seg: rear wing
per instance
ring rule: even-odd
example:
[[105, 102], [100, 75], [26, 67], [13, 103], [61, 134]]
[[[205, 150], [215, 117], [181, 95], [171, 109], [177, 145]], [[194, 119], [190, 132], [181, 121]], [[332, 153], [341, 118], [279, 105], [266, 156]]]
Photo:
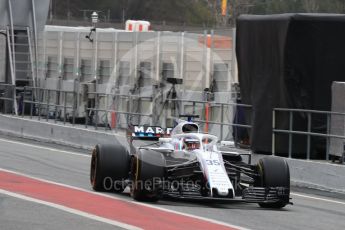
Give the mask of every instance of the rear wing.
[[131, 126], [128, 133], [127, 132], [128, 137], [132, 140], [150, 140], [157, 141], [159, 138], [164, 137], [170, 137], [170, 134], [172, 130], [172, 128], [164, 128], [157, 126], [140, 126], [134, 125], [136, 126]]

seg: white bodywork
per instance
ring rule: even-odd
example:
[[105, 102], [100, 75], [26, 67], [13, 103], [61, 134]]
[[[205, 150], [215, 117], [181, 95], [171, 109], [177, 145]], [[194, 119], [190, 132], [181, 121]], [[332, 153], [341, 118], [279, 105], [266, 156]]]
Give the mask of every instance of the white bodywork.
[[[205, 178], [207, 179], [211, 194], [213, 197], [213, 189], [216, 189], [219, 196], [228, 196], [231, 190], [233, 197], [235, 197], [233, 185], [232, 184], [225, 169], [222, 155], [220, 151], [218, 151], [217, 144], [218, 139], [215, 135], [206, 134], [195, 132], [187, 133], [183, 133], [181, 127], [186, 124], [192, 124], [198, 126], [194, 123], [188, 122], [184, 122], [179, 124], [172, 132], [171, 138], [160, 138], [160, 148], [166, 150], [171, 148], [171, 156], [175, 158], [193, 159], [197, 159], [199, 162]], [[187, 139], [192, 139], [199, 142], [198, 148], [191, 150], [185, 149], [182, 142]]]

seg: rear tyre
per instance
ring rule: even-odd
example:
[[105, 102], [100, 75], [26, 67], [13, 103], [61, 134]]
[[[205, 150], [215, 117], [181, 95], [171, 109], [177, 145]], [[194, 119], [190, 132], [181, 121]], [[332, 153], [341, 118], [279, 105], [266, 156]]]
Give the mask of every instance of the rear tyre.
[[129, 170], [129, 154], [123, 146], [119, 145], [97, 145], [92, 152], [90, 172], [90, 181], [92, 188], [96, 191], [110, 191], [120, 193], [125, 189], [126, 185], [124, 180], [128, 178]]
[[138, 154], [132, 158], [131, 167], [132, 177], [131, 194], [134, 199], [138, 201], [150, 202], [154, 202], [158, 201], [161, 196], [162, 192], [162, 181], [164, 177], [165, 161], [164, 156], [160, 153], [155, 151], [147, 150], [139, 150]]
[[[289, 167], [287, 163], [284, 159], [276, 157], [266, 157], [259, 160], [258, 167], [258, 171], [261, 177], [260, 182], [262, 187], [281, 187], [288, 188], [290, 194], [290, 178]], [[272, 203], [259, 203], [259, 206], [265, 208], [270, 208], [279, 209], [285, 207], [289, 200], [289, 193], [287, 199]]]

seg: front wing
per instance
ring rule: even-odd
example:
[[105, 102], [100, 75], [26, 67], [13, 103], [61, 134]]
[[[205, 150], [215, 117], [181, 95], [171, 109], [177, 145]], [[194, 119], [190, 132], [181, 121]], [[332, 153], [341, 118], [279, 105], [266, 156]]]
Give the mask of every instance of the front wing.
[[289, 188], [277, 187], [266, 188], [260, 187], [250, 187], [243, 189], [242, 196], [230, 197], [232, 198], [226, 197], [221, 197], [201, 196], [199, 192], [195, 191], [194, 193], [190, 191], [186, 193], [182, 191], [180, 192], [165, 192], [163, 195], [167, 197], [173, 198], [193, 200], [203, 200], [226, 201], [238, 201], [250, 203], [274, 203], [280, 201], [287, 203], [291, 203], [289, 201]]

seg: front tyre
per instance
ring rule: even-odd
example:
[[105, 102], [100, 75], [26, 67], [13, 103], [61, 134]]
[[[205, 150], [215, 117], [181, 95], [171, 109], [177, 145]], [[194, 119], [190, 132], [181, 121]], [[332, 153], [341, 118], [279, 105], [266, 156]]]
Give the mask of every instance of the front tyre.
[[266, 208], [270, 208], [279, 209], [285, 207], [289, 203], [290, 187], [290, 178], [289, 167], [287, 163], [284, 159], [276, 157], [266, 157], [261, 159], [260, 158], [258, 165], [257, 164], [259, 175], [260, 173], [260, 179], [261, 187], [269, 188], [270, 187], [282, 187], [288, 189], [288, 194], [285, 194], [285, 198], [273, 203], [268, 202], [266, 203], [259, 203], [260, 207]]

